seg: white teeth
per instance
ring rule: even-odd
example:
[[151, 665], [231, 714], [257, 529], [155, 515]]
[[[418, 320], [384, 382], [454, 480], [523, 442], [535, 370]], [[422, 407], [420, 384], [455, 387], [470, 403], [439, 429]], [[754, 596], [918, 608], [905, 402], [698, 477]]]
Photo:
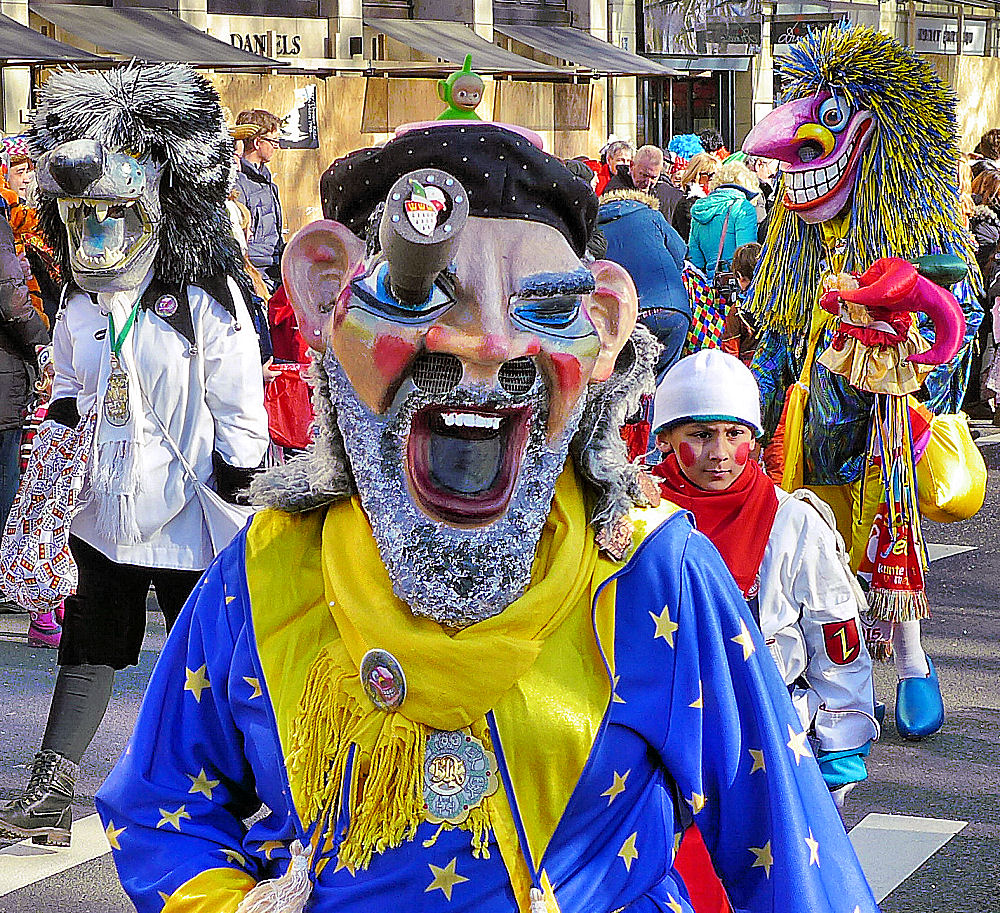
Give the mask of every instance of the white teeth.
[[835, 161], [824, 167], [812, 169], [802, 169], [785, 172], [786, 194], [793, 204], [804, 204], [820, 199], [835, 187], [846, 170], [854, 146], [853, 142]]
[[466, 412], [449, 412], [441, 414], [446, 427], [466, 427], [493, 430], [499, 430], [502, 420], [500, 416]]
[[103, 222], [107, 219], [109, 206], [106, 204], [102, 203], [94, 204], [94, 211], [98, 222]]

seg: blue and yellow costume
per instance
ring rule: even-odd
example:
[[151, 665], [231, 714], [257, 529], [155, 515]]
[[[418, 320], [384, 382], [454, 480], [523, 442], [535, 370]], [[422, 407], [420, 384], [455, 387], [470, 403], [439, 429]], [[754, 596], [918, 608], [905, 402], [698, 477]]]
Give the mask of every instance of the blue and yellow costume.
[[[667, 506], [634, 512], [637, 544], [622, 566], [600, 557], [588, 529], [582, 492], [573, 471], [561, 475], [527, 592], [500, 615], [457, 633], [415, 616], [394, 597], [357, 498], [297, 516], [266, 510], [211, 566], [180, 617], [154, 673], [130, 746], [96, 800], [124, 886], [141, 913], [231, 913], [255, 882], [285, 872], [294, 840], [311, 845], [309, 911], [356, 911], [390, 899], [397, 908], [508, 913], [541, 908], [551, 911], [690, 911], [685, 889], [671, 866], [679, 831], [694, 818], [737, 911], [873, 912], [877, 908], [772, 660], [717, 552], [682, 513]], [[459, 826], [438, 825], [407, 809], [409, 781], [419, 787], [423, 756], [407, 733], [427, 737], [434, 728], [405, 714], [428, 717], [479, 740], [497, 757], [499, 787]], [[384, 713], [365, 700], [349, 657], [373, 639], [395, 645], [409, 638], [420, 646], [413, 654], [397, 653], [410, 689], [398, 712]], [[482, 649], [496, 658], [483, 666]]]

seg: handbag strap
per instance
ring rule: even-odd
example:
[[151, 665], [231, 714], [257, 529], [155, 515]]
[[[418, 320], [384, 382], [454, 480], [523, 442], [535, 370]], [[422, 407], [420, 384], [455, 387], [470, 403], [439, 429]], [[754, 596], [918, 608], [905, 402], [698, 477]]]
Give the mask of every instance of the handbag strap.
[[737, 203], [733, 202], [727, 211], [723, 224], [713, 275], [718, 272], [719, 265], [724, 248], [727, 232], [731, 214]]
[[164, 439], [173, 451], [181, 465], [185, 474], [196, 488], [204, 484], [199, 480], [192, 467], [152, 406], [145, 392], [138, 382], [137, 378], [133, 378], [139, 391], [146, 409], [158, 427]]

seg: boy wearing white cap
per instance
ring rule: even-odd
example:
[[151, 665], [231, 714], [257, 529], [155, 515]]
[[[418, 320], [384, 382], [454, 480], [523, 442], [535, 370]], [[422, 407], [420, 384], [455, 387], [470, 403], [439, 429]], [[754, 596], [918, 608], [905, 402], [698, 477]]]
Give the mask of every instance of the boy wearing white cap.
[[664, 431], [672, 450], [654, 470], [666, 498], [694, 514], [698, 529], [710, 538], [721, 553], [756, 618], [804, 726], [810, 728], [822, 774], [839, 806], [854, 784], [867, 778], [865, 763], [870, 741], [879, 735], [874, 716], [871, 662], [864, 641], [858, 612], [865, 598], [850, 570], [845, 550], [828, 506], [806, 490], [789, 494], [773, 484], [751, 455], [757, 437], [762, 433], [758, 386], [749, 369], [735, 357], [710, 348], [682, 359], [669, 370], [656, 391], [653, 428]]

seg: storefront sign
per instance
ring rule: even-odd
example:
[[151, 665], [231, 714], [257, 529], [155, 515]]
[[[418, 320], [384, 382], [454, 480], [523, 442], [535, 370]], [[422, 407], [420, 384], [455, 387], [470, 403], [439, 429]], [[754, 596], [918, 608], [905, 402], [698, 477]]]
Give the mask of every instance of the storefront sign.
[[713, 4], [694, 3], [689, 0], [644, 0], [643, 7], [646, 53], [675, 55], [720, 56], [731, 55], [750, 56], [760, 52], [763, 19], [760, 0], [726, 0]]
[[233, 16], [208, 14], [206, 31], [214, 37], [249, 52], [274, 58], [326, 58], [327, 52], [328, 20], [321, 19]]
[[[915, 21], [915, 48], [918, 52], [953, 55], [957, 54], [958, 24], [956, 19], [917, 17]], [[985, 56], [988, 21], [980, 19], [964, 19], [962, 54]]]
[[827, 19], [808, 19], [774, 20], [771, 24], [771, 38], [773, 53], [778, 54], [787, 52], [788, 47], [806, 37], [810, 31], [820, 31], [828, 26], [837, 24], [840, 20], [839, 18], [831, 18]]

